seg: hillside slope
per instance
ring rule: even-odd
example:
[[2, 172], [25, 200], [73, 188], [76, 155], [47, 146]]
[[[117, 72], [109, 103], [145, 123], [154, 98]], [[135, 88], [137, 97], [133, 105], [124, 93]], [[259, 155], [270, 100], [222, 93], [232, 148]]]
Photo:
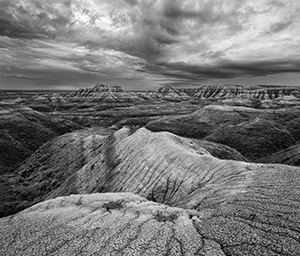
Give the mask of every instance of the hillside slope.
[[263, 110], [237, 106], [213, 105], [208, 105], [190, 114], [175, 116], [168, 116], [149, 122], [146, 126], [147, 129], [154, 131], [168, 131], [178, 135], [190, 138], [203, 139], [213, 142], [224, 144], [235, 149], [248, 159], [252, 161], [256, 161], [263, 157], [267, 157], [275, 153], [297, 144], [300, 140], [300, 108], [286, 108], [274, 110]]
[[290, 165], [295, 166], [300, 166], [300, 145], [298, 144], [296, 144], [286, 149], [269, 156], [264, 158], [259, 159], [259, 162], [264, 163], [278, 163]]
[[23, 105], [12, 103], [8, 103], [0, 102], [0, 174], [14, 170], [22, 161], [28, 157], [40, 146], [51, 139], [55, 137], [73, 130], [82, 128], [81, 126], [70, 121], [62, 119], [49, 117]]

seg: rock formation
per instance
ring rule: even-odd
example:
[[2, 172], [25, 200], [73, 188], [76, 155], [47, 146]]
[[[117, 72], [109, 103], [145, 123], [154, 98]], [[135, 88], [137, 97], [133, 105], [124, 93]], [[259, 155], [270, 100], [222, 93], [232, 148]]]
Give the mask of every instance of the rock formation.
[[71, 101], [78, 101], [107, 102], [124, 102], [141, 101], [142, 99], [138, 97], [133, 93], [128, 92], [121, 87], [119, 86], [111, 86], [100, 84], [96, 84], [94, 87], [90, 88], [81, 89], [77, 91], [72, 93], [68, 96], [68, 100]]
[[180, 90], [174, 88], [168, 85], [160, 88], [156, 91], [157, 95], [157, 97], [161, 98], [167, 100], [165, 99], [174, 100], [179, 100], [177, 101], [183, 100], [187, 100], [191, 97], [184, 92]]
[[[182, 138], [166, 132], [154, 133], [142, 128], [135, 131], [124, 128], [105, 138], [100, 138], [96, 148], [89, 146], [85, 152], [87, 162], [65, 178], [56, 189], [46, 195], [48, 199], [74, 193], [82, 195], [56, 198], [36, 205], [16, 215], [0, 219], [0, 252], [4, 255], [39, 255], [43, 254], [60, 255], [143, 255], [281, 255], [297, 256], [300, 250], [300, 230], [298, 224], [300, 220], [299, 202], [300, 168], [283, 165], [267, 165], [217, 159], [191, 140]], [[35, 175], [33, 170], [26, 175]], [[90, 194], [99, 191], [105, 194]], [[124, 194], [118, 192], [133, 192]]]
[[178, 90], [182, 91], [191, 96], [203, 99], [207, 99], [211, 98], [222, 99], [238, 98], [243, 99], [253, 99], [253, 98], [261, 100], [271, 100], [282, 97], [292, 95], [299, 98], [299, 93], [300, 91], [298, 87], [291, 87], [285, 86], [287, 87], [275, 86], [256, 86], [248, 87], [240, 85], [204, 85], [197, 88], [187, 88], [189, 89], [183, 88]]
[[0, 101], [14, 100], [19, 98], [26, 101], [35, 99], [40, 100], [46, 95], [48, 95], [46, 100], [52, 102], [52, 103], [68, 101], [84, 101], [107, 102], [130, 102], [166, 100], [175, 101], [183, 101], [196, 99], [207, 100], [217, 100], [221, 102], [225, 99], [228, 104], [228, 100], [232, 100], [231, 105], [236, 103], [239, 105], [249, 106], [252, 100], [263, 102], [267, 108], [274, 108], [282, 106], [292, 106], [299, 105], [300, 91], [298, 87], [280, 86], [264, 86], [264, 85], [248, 87], [239, 85], [203, 85], [196, 88], [174, 88], [168, 85], [152, 91], [126, 91], [120, 86], [115, 85], [111, 86], [100, 84], [96, 84], [94, 87], [82, 89], [75, 91], [26, 91], [0, 90]]
[[128, 102], [161, 101], [161, 100], [178, 101], [187, 100], [191, 98], [183, 92], [179, 90], [175, 89], [170, 86], [161, 87], [156, 91], [146, 91], [142, 92], [142, 91], [137, 92], [133, 91], [130, 92], [125, 90], [119, 86], [111, 86], [100, 84], [98, 84], [91, 88], [81, 89], [68, 95], [68, 101], [80, 101], [105, 102]]

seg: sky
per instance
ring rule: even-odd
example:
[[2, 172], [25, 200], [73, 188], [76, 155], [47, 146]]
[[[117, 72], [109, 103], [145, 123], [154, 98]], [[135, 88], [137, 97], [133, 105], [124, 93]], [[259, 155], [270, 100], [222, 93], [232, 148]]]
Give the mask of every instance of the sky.
[[300, 86], [300, 1], [295, 0], [83, 0], [0, 0], [0, 89], [72, 89], [90, 87], [98, 83], [112, 85], [116, 84], [131, 90], [155, 89], [168, 84], [175, 87], [195, 87], [205, 84], [234, 84], [255, 85], [260, 84]]

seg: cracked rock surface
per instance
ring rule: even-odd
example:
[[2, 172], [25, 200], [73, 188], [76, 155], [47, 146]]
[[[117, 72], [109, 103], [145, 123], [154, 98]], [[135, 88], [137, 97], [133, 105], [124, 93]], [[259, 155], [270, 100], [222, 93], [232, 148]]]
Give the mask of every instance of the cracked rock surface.
[[[299, 226], [297, 229], [297, 219], [291, 214], [278, 221], [273, 208], [266, 215], [261, 208], [254, 214], [245, 216], [246, 212], [240, 204], [240, 211], [233, 215], [232, 208], [237, 207], [233, 204], [217, 211], [209, 217], [202, 214], [201, 210], [197, 211], [186, 210], [152, 202], [140, 196], [130, 193], [100, 193], [87, 195], [74, 195], [66, 197], [61, 197], [40, 203], [16, 215], [0, 219], [0, 237], [1, 241], [0, 250], [0, 255], [109, 255], [239, 255], [298, 255], [300, 249], [299, 242]], [[283, 214], [281, 210], [279, 214]]]

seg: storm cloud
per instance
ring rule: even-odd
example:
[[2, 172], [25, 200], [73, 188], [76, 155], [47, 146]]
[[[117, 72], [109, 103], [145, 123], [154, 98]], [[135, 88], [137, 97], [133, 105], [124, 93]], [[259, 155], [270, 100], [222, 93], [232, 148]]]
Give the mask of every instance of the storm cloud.
[[146, 89], [168, 83], [175, 85], [182, 84], [186, 86], [207, 83], [231, 82], [233, 78], [246, 83], [259, 82], [262, 77], [273, 77], [276, 85], [277, 78], [289, 74], [294, 77], [290, 82], [287, 78], [286, 84], [293, 83], [300, 70], [300, 20], [299, 16], [300, 2], [292, 1], [288, 4], [282, 0], [234, 0], [230, 1], [212, 0], [197, 1], [193, 0], [182, 1], [176, 0], [54, 0], [50, 1], [2, 0], [0, 4], [0, 84], [4, 89], [13, 86], [13, 81], [19, 89], [24, 79], [24, 90], [28, 87], [86, 87], [98, 82], [115, 83], [127, 86], [132, 89]]

